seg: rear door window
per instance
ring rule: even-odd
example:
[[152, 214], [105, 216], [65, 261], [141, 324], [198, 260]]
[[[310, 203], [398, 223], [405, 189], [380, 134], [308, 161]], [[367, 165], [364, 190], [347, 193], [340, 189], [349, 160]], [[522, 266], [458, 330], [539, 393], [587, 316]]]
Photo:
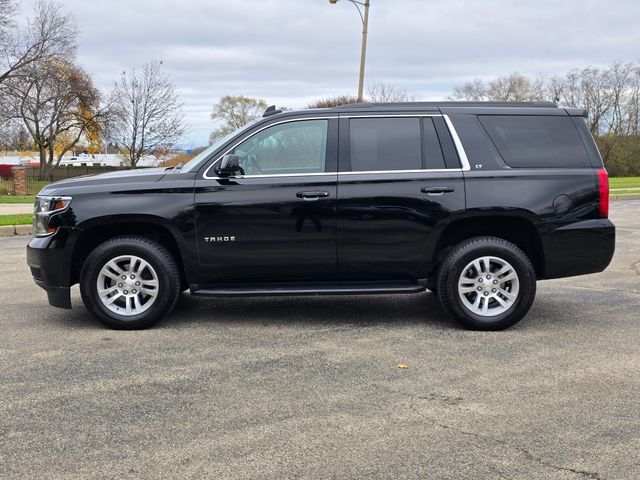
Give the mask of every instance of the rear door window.
[[416, 117], [398, 117], [380, 118], [354, 118], [350, 120], [350, 148], [351, 170], [355, 172], [374, 171], [386, 171], [436, 169], [442, 169], [446, 167], [443, 153], [433, 119], [429, 117], [422, 118]]
[[518, 168], [565, 168], [590, 167], [590, 161], [584, 144], [571, 118], [567, 116], [536, 116], [480, 115], [478, 117], [506, 164], [511, 167]]
[[350, 135], [351, 171], [357, 171], [413, 170], [422, 168], [420, 118], [363, 118], [350, 120]]

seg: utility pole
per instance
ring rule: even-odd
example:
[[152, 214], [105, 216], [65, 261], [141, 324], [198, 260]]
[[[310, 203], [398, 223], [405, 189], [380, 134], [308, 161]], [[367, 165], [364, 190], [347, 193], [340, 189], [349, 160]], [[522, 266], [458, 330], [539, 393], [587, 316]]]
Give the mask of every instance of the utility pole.
[[[370, 0], [366, 0], [363, 2], [356, 0], [347, 0], [354, 4], [360, 16], [362, 23], [362, 38], [361, 53], [360, 66], [358, 90], [358, 101], [362, 103], [364, 92], [364, 80], [366, 57], [368, 27]], [[340, 0], [328, 0], [331, 4], [335, 4]], [[364, 15], [361, 8], [361, 7], [364, 7]]]

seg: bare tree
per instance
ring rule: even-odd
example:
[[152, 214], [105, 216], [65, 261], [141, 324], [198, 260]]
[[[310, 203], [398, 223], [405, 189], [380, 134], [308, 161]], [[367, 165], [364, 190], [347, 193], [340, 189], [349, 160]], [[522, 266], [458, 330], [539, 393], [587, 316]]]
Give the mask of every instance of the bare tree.
[[185, 132], [184, 117], [180, 95], [168, 77], [161, 69], [162, 61], [153, 61], [143, 66], [140, 72], [133, 70], [128, 74], [123, 72], [111, 95], [111, 114], [107, 132], [108, 136], [118, 147], [130, 167], [135, 168], [142, 157], [173, 146]]
[[449, 98], [453, 100], [478, 101], [535, 101], [545, 99], [547, 93], [545, 90], [544, 80], [541, 78], [531, 79], [519, 73], [512, 73], [510, 75], [499, 77], [486, 83], [479, 79], [474, 80], [455, 87]]
[[210, 116], [214, 120], [220, 121], [221, 125], [211, 133], [209, 140], [212, 144], [216, 139], [221, 138], [263, 115], [263, 113], [268, 106], [266, 100], [240, 96], [227, 95], [220, 98], [217, 104], [214, 105], [213, 110]]
[[411, 93], [405, 89], [395, 87], [389, 84], [380, 82], [376, 83], [372, 83], [367, 86], [367, 96], [369, 101], [373, 103], [382, 103], [405, 102], [414, 102], [419, 100], [419, 96], [415, 93]]
[[73, 58], [76, 46], [76, 33], [75, 24], [70, 16], [63, 13], [59, 4], [50, 0], [39, 0], [36, 4], [34, 17], [28, 21], [28, 25], [24, 31], [13, 29], [9, 32], [7, 27], [12, 26], [12, 18], [15, 4], [10, 0], [0, 0], [7, 9], [4, 16], [0, 14], [0, 85], [22, 69], [45, 58], [55, 58], [63, 60]]
[[488, 83], [488, 97], [493, 100], [498, 101], [536, 101], [544, 99], [544, 83], [541, 78], [531, 79], [519, 73], [513, 73], [507, 76], [498, 78]]
[[343, 105], [359, 103], [359, 99], [355, 96], [349, 95], [336, 95], [333, 96], [322, 98], [314, 101], [307, 105], [307, 108], [313, 109], [320, 108], [331, 108]]
[[469, 82], [466, 82], [459, 86], [455, 86], [452, 93], [448, 98], [452, 100], [471, 101], [485, 101], [489, 100], [488, 95], [487, 87], [483, 81], [477, 78]]
[[65, 153], [71, 150], [83, 137], [101, 130], [101, 125], [107, 110], [100, 107], [100, 95], [89, 76], [79, 67], [70, 62], [52, 59], [32, 63], [22, 69], [19, 75], [12, 77], [6, 85], [11, 93], [9, 101], [13, 118], [20, 119], [29, 133], [39, 153], [40, 167], [40, 178], [45, 179], [51, 175], [53, 169], [58, 166]]
[[13, 148], [17, 143], [17, 135], [18, 131], [14, 123], [6, 121], [0, 121], [0, 150], [8, 151], [9, 150], [13, 150]]
[[9, 30], [14, 24], [14, 17], [17, 9], [14, 0], [0, 0], [0, 40], [2, 40], [9, 34]]

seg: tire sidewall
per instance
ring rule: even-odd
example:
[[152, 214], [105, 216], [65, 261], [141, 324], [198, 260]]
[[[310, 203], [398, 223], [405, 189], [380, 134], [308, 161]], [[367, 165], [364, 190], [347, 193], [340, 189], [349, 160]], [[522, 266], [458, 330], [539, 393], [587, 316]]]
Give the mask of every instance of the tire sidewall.
[[[479, 241], [477, 245], [470, 242], [452, 253], [452, 261], [445, 274], [439, 283], [442, 293], [446, 296], [445, 300], [455, 317], [468, 327], [477, 329], [498, 330], [506, 328], [516, 323], [527, 313], [535, 297], [536, 283], [535, 272], [529, 260], [521, 250], [506, 241], [495, 240], [486, 238]], [[464, 268], [472, 261], [483, 256], [492, 256], [500, 258], [508, 262], [515, 270], [518, 276], [519, 284], [519, 292], [515, 303], [506, 311], [498, 315], [489, 317], [478, 315], [467, 309], [460, 298], [458, 291], [458, 282]]]
[[[179, 291], [179, 280], [176, 285], [175, 277], [172, 273], [172, 267], [175, 272], [175, 265], [170, 265], [160, 252], [155, 250], [160, 246], [143, 242], [137, 242], [133, 239], [115, 239], [96, 248], [87, 259], [81, 273], [80, 286], [82, 296], [88, 309], [104, 323], [113, 328], [120, 329], [134, 329], [145, 328], [152, 325], [158, 321], [172, 308]], [[97, 291], [97, 279], [102, 268], [109, 260], [122, 255], [135, 255], [147, 261], [154, 269], [158, 277], [158, 294], [154, 302], [149, 309], [137, 315], [129, 316], [122, 316], [110, 310], [102, 303]]]

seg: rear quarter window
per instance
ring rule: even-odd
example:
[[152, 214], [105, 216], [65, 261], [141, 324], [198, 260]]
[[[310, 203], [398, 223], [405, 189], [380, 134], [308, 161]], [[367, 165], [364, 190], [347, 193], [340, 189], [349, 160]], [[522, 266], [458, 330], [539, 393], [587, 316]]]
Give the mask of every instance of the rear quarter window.
[[479, 119], [494, 144], [507, 165], [514, 168], [573, 168], [590, 167], [591, 163], [585, 146], [570, 116], [537, 116], [479, 115]]

